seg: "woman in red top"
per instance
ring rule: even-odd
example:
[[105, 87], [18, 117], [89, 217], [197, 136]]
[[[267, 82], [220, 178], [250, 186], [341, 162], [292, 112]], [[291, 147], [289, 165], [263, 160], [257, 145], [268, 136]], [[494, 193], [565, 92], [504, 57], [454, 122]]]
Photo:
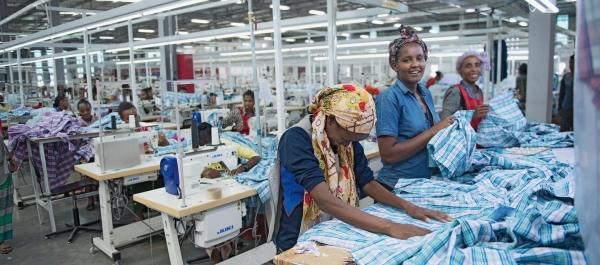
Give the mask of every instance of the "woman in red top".
[[254, 117], [255, 115], [255, 100], [253, 91], [249, 90], [243, 94], [243, 105], [244, 107], [239, 109], [241, 116], [242, 114], [242, 119], [243, 123], [242, 130], [239, 132], [242, 134], [248, 135], [250, 129], [248, 123], [249, 118]]

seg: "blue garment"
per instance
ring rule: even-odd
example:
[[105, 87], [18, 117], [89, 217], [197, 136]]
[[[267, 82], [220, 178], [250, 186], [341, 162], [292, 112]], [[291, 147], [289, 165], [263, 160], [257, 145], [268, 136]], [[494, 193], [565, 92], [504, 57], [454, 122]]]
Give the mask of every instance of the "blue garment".
[[[434, 107], [433, 99], [429, 90], [425, 89], [421, 86], [417, 86], [420, 95], [427, 105], [429, 116], [434, 118], [432, 122], [430, 117], [428, 123], [420, 104], [414, 94], [400, 81], [396, 78], [396, 82], [389, 88], [383, 91], [375, 100], [376, 106], [377, 118], [376, 127], [377, 137], [386, 136], [390, 136], [397, 137], [398, 142], [405, 142], [413, 138], [426, 130], [439, 121], [439, 117]], [[426, 147], [424, 148], [408, 159], [390, 165], [383, 163], [383, 167], [379, 173], [378, 180], [392, 187], [395, 185], [399, 178], [428, 178], [431, 174], [431, 170], [428, 165], [429, 161], [429, 156]]]
[[[279, 156], [281, 163], [281, 179], [283, 191], [283, 213], [281, 218], [280, 227], [277, 237], [277, 246], [285, 250], [291, 248], [296, 242], [300, 229], [300, 224], [302, 220], [302, 204], [304, 197], [304, 190], [309, 192], [316, 186], [325, 181], [323, 172], [319, 166], [319, 160], [315, 157], [311, 139], [304, 129], [299, 127], [292, 127], [282, 137], [279, 146]], [[357, 187], [362, 190], [364, 186], [374, 180], [373, 172], [369, 167], [362, 145], [358, 142], [353, 142], [354, 154], [354, 169]]]
[[59, 107], [54, 107], [54, 109], [58, 112], [64, 111]]
[[574, 101], [573, 92], [573, 78], [571, 74], [568, 74], [564, 75], [562, 80], [559, 95], [559, 102], [558, 109], [573, 109], [573, 99]]

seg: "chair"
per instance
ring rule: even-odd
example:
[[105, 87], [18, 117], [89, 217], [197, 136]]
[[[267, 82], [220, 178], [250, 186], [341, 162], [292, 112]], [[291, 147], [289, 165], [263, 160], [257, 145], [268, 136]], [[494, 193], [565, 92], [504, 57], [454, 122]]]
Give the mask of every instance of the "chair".
[[79, 212], [77, 205], [77, 200], [76, 191], [95, 184], [90, 179], [85, 179], [80, 181], [72, 183], [59, 187], [51, 189], [51, 197], [62, 194], [66, 194], [70, 193], [73, 200], [73, 225], [69, 224], [64, 224], [69, 228], [64, 230], [51, 233], [45, 236], [47, 239], [53, 236], [69, 232], [71, 233], [67, 241], [70, 244], [79, 231], [91, 231], [102, 232], [102, 229], [88, 227], [91, 225], [100, 222], [100, 219], [89, 222], [80, 225]]

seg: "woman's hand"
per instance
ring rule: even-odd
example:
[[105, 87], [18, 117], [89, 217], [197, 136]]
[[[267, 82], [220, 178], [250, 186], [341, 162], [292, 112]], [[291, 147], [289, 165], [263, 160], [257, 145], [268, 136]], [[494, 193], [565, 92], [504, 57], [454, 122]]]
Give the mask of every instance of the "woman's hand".
[[519, 91], [515, 91], [514, 98], [520, 101], [521, 100], [521, 96]]
[[487, 104], [483, 104], [475, 108], [475, 112], [473, 118], [479, 118], [483, 117], [489, 113], [489, 108], [491, 107]]
[[202, 178], [206, 178], [213, 179], [218, 178], [222, 175], [217, 170], [213, 169], [206, 169], [208, 170], [204, 170], [201, 175]]
[[243, 165], [240, 165], [239, 167], [229, 172], [229, 176], [234, 176], [240, 173], [246, 172], [245, 171], [245, 167], [244, 169]]
[[436, 134], [443, 129], [453, 124], [454, 122], [455, 116], [453, 115], [451, 115], [441, 120], [432, 127], [431, 128], [433, 131], [434, 136]]
[[400, 224], [391, 222], [391, 226], [386, 233], [388, 236], [404, 240], [406, 240], [412, 237], [421, 236], [427, 235], [432, 232], [430, 230], [413, 225], [409, 224]]
[[405, 209], [408, 215], [416, 219], [417, 219], [421, 220], [425, 222], [430, 222], [430, 218], [443, 223], [452, 221], [452, 217], [440, 211], [425, 209], [427, 208], [420, 207], [415, 205], [411, 205], [411, 206], [406, 209]]

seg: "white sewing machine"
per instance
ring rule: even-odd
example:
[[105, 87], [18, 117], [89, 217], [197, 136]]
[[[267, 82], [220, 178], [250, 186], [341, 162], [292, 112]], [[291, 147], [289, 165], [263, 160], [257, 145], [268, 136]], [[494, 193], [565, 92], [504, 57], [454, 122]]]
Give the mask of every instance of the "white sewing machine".
[[285, 101], [285, 105], [292, 106], [306, 106], [308, 102], [309, 95], [309, 91], [305, 89], [288, 89], [287, 92], [287, 96]]
[[[187, 103], [185, 104], [179, 104], [179, 120], [182, 126], [183, 126], [185, 121], [189, 121], [192, 117], [192, 113], [197, 109], [197, 103]], [[176, 121], [176, 116], [177, 112], [174, 106], [173, 107], [169, 112], [169, 118], [171, 122], [175, 123]]]
[[[149, 117], [154, 116], [154, 109], [156, 105], [155, 100], [153, 99], [151, 100], [140, 100], [137, 105], [137, 111], [140, 116], [141, 120], [142, 119]], [[145, 113], [147, 109], [148, 113]]]
[[223, 118], [227, 117], [231, 110], [227, 109], [208, 109], [204, 111], [200, 111], [201, 113], [202, 122], [203, 121], [207, 121], [211, 114], [216, 113], [219, 118]]
[[[261, 126], [264, 136], [269, 131], [278, 129], [278, 126], [277, 115], [269, 115], [269, 113], [266, 117], [262, 116], [260, 117], [261, 121]], [[256, 128], [256, 117], [252, 117], [248, 119], [248, 125], [250, 129], [249, 135], [254, 137], [257, 133]], [[285, 111], [284, 114], [285, 124], [289, 124], [289, 114]]]
[[[104, 160], [105, 170], [119, 169], [133, 167], [142, 164], [142, 157], [146, 156], [144, 155], [145, 145], [149, 151], [152, 152], [158, 148], [158, 131], [149, 131], [147, 132], [135, 132], [113, 135], [103, 136], [102, 140], [103, 144]], [[94, 152], [95, 162], [97, 166], [101, 167], [100, 150], [100, 138], [93, 138], [92, 145], [92, 151]]]

